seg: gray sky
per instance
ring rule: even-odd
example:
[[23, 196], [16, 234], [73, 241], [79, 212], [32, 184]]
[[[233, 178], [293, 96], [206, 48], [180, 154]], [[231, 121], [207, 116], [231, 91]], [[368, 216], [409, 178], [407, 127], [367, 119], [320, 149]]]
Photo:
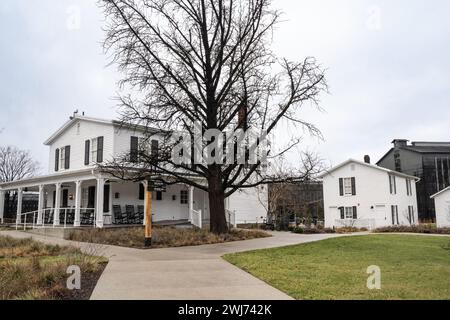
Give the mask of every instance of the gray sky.
[[[384, 0], [273, 0], [274, 6], [285, 12], [285, 22], [279, 26], [274, 36], [274, 48], [279, 55], [294, 60], [301, 60], [307, 56], [315, 56], [326, 69], [331, 93], [322, 99], [323, 113], [310, 109], [304, 109], [304, 119], [314, 123], [323, 131], [325, 142], [306, 138], [304, 147], [318, 152], [333, 165], [352, 157], [360, 159], [368, 153], [375, 162], [387, 151], [393, 138], [445, 141], [450, 141], [450, 20], [448, 16], [450, 5], [449, 0]], [[91, 116], [114, 118], [116, 83], [120, 76], [113, 67], [107, 67], [108, 59], [103, 53], [100, 43], [104, 35], [101, 29], [103, 16], [93, 0], [1, 0], [0, 5], [0, 94], [2, 98], [0, 105], [0, 145], [12, 144], [31, 151], [34, 157], [42, 163], [43, 171], [47, 170], [48, 150], [42, 143], [77, 109]]]

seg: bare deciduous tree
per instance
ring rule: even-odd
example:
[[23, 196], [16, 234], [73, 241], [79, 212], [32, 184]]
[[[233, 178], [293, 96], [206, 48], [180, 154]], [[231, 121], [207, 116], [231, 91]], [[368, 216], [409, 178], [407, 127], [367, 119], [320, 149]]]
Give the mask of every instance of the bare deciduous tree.
[[37, 173], [39, 168], [39, 164], [35, 161], [33, 159], [28, 151], [19, 150], [18, 148], [10, 146], [5, 147], [0, 147], [0, 182], [8, 182], [15, 181], [31, 177]]
[[[120, 85], [123, 92], [119, 97], [122, 121], [169, 131], [187, 131], [191, 137], [195, 136], [192, 124], [196, 122], [201, 124], [203, 132], [210, 129], [233, 133], [239, 129], [267, 132], [272, 141], [275, 130], [281, 123], [297, 125], [313, 134], [321, 135], [317, 128], [300, 117], [300, 110], [307, 104], [319, 107], [319, 95], [327, 89], [324, 72], [313, 58], [306, 58], [301, 63], [278, 58], [271, 50], [273, 28], [280, 20], [280, 12], [272, 8], [270, 0], [100, 0], [107, 19], [105, 49], [113, 54], [112, 58], [124, 75]], [[241, 164], [236, 161], [232, 164], [215, 163], [211, 164], [177, 164], [169, 157], [141, 157], [148, 163], [139, 170], [141, 178], [148, 177], [154, 169], [171, 178], [167, 182], [182, 182], [209, 192], [211, 232], [222, 233], [227, 231], [224, 200], [240, 189], [254, 187], [272, 180], [263, 173], [261, 160], [251, 164]], [[287, 146], [277, 149], [273, 147], [265, 151], [273, 158], [299, 144], [299, 137], [294, 135]], [[118, 160], [109, 167], [125, 167], [125, 161]], [[211, 140], [202, 143], [201, 150], [206, 151]], [[204, 178], [207, 183], [203, 184], [191, 176]]]
[[[39, 164], [33, 160], [29, 152], [21, 150], [15, 147], [9, 146], [5, 147], [0, 147], [0, 183], [15, 181], [32, 177], [38, 172], [39, 168]], [[6, 193], [5, 203], [6, 207], [10, 206], [11, 200], [14, 204], [16, 194], [11, 198], [10, 192]]]
[[284, 157], [279, 157], [276, 162], [271, 163], [271, 175], [274, 181], [278, 181], [269, 184], [267, 199], [259, 193], [259, 199], [261, 203], [266, 209], [268, 217], [275, 221], [282, 221], [286, 212], [279, 212], [280, 207], [289, 206], [293, 212], [305, 211], [305, 209], [311, 202], [297, 192], [310, 192], [307, 187], [314, 183], [318, 175], [326, 170], [323, 160], [317, 154], [310, 152], [303, 152], [298, 155], [299, 165], [294, 166], [287, 161]]

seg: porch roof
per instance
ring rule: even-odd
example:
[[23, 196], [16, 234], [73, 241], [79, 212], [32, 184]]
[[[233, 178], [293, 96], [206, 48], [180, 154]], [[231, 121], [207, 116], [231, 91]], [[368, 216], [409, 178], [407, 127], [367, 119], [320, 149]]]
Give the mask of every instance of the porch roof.
[[34, 187], [40, 185], [44, 185], [48, 184], [69, 182], [77, 180], [84, 180], [95, 179], [96, 175], [99, 175], [100, 173], [98, 169], [92, 168], [87, 169], [77, 170], [61, 172], [49, 175], [44, 175], [16, 181], [3, 183], [0, 184], [0, 190], [12, 190], [20, 188], [29, 188]]

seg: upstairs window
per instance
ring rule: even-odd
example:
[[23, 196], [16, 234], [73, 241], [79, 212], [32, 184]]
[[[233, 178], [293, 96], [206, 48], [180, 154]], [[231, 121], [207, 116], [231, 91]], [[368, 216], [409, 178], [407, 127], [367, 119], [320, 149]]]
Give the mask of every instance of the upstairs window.
[[85, 165], [88, 165], [96, 163], [102, 163], [103, 161], [104, 138], [102, 135], [101, 137], [97, 137], [90, 140], [86, 140], [85, 143]]
[[340, 178], [339, 181], [339, 185], [340, 195], [343, 196], [352, 196], [356, 195], [356, 181], [355, 177], [352, 177], [348, 178]]
[[98, 138], [95, 138], [91, 139], [91, 163], [96, 162], [98, 149]]
[[396, 183], [396, 177], [393, 175], [389, 175], [390, 192], [392, 195], [396, 195], [397, 194]]
[[408, 196], [412, 196], [412, 181], [410, 179], [406, 179], [406, 184], [407, 194]]
[[55, 154], [55, 171], [57, 172], [60, 170], [66, 170], [70, 169], [70, 146], [66, 146], [61, 148], [56, 149]]
[[65, 158], [66, 160], [65, 152], [65, 148], [61, 148], [60, 151], [60, 162], [59, 160], [60, 166], [60, 170], [64, 170], [65, 168]]

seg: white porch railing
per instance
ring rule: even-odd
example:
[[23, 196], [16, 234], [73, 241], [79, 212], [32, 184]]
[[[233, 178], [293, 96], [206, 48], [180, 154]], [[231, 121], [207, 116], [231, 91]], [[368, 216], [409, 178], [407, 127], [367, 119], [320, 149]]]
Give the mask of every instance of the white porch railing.
[[236, 211], [228, 210], [229, 209], [225, 210], [226, 214], [226, 219], [228, 224], [230, 228], [235, 228], [237, 227], [236, 220]]
[[[42, 214], [41, 221], [38, 221], [39, 214], [39, 210], [34, 211], [20, 214], [16, 218], [16, 231], [23, 226], [24, 231], [29, 227], [34, 228], [41, 228], [50, 225], [54, 227], [61, 227], [66, 228], [75, 226], [75, 218], [76, 213], [75, 208], [59, 208], [59, 219], [57, 224], [55, 226], [54, 214], [57, 209], [51, 208], [47, 209], [41, 209]], [[96, 228], [96, 217], [94, 208], [80, 208], [80, 225], [91, 225]]]
[[347, 219], [341, 220], [343, 219], [337, 219], [339, 220], [335, 220], [335, 225], [337, 228], [344, 227], [365, 228], [369, 230], [371, 230], [375, 229], [375, 219]]
[[195, 226], [201, 229], [203, 227], [202, 212], [201, 210], [193, 210], [192, 208], [191, 213], [192, 219], [191, 223]]

